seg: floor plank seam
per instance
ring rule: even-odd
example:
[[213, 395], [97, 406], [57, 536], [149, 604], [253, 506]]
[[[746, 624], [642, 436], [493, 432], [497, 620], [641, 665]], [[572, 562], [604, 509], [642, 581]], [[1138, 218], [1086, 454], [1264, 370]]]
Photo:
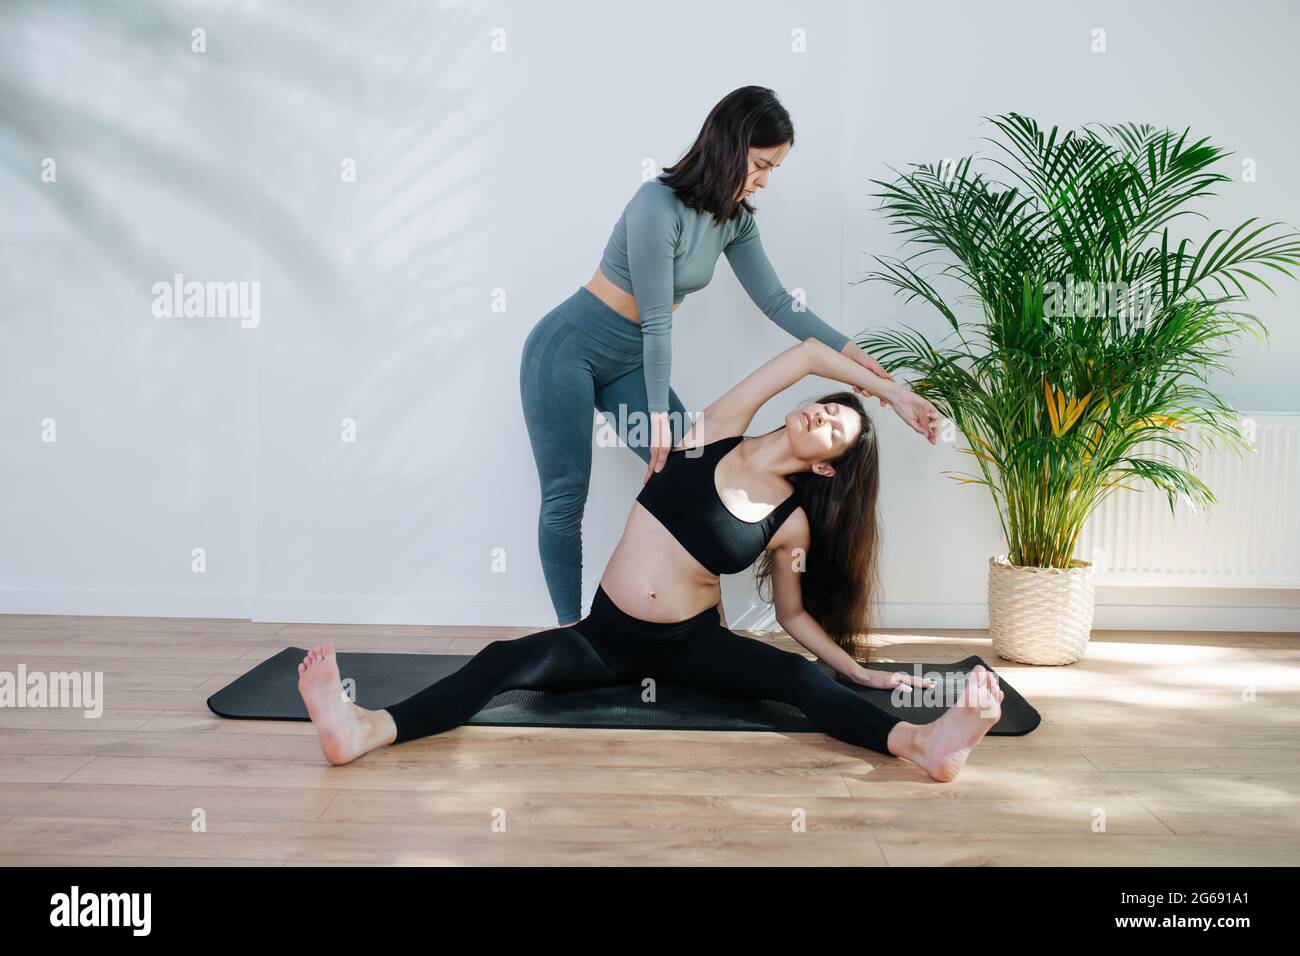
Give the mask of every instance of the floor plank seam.
[[1181, 835], [1175, 830], [1158, 814], [1145, 804], [1140, 797], [1135, 796], [1133, 799], [1137, 803], [1162, 825], [1172, 835]]

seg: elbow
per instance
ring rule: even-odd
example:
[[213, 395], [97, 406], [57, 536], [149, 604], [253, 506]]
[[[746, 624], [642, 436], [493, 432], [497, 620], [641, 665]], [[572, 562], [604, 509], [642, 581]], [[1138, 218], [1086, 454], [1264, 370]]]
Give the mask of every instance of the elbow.
[[824, 363], [820, 350], [826, 346], [814, 337], [810, 336], [794, 347], [801, 359], [801, 369], [804, 375], [819, 374]]
[[673, 311], [671, 304], [664, 306], [655, 305], [647, 308], [639, 314], [639, 322], [643, 335], [668, 335], [672, 326]]
[[784, 630], [790, 632], [790, 625], [800, 617], [803, 612], [802, 608], [792, 610], [790, 609], [778, 610], [775, 616], [777, 624]]

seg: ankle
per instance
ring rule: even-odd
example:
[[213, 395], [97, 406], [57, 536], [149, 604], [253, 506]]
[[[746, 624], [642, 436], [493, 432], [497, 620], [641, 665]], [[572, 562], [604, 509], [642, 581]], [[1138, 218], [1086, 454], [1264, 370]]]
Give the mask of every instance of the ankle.
[[393, 743], [396, 738], [396, 727], [395, 722], [387, 710], [369, 710], [358, 707], [357, 712], [358, 720], [362, 730], [363, 741], [367, 752], [376, 747]]
[[899, 721], [891, 730], [887, 739], [887, 745], [891, 754], [913, 761], [923, 752], [923, 726], [903, 721]]

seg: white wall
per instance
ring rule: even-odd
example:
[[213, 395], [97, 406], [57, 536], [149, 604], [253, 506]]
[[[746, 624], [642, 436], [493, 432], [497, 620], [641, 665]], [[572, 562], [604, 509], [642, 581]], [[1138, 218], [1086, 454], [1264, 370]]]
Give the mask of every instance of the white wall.
[[[845, 332], [900, 321], [934, 331], [934, 318], [871, 285], [853, 285], [875, 254], [899, 249], [865, 194], [889, 167], [969, 152], [988, 131], [979, 117], [1013, 109], [1068, 128], [1092, 120], [1186, 125], [1258, 161], [1258, 182], [1227, 187], [1212, 209], [1223, 223], [1255, 215], [1300, 222], [1291, 103], [1300, 69], [1289, 46], [1297, 18], [1286, 3], [1252, 3], [1249, 16], [1209, 2], [1162, 4], [664, 2], [651, 7], [601, 3], [80, 3], [11, 2], [0, 9], [0, 455], [0, 612], [249, 617], [267, 620], [553, 625], [536, 551], [537, 481], [517, 394], [518, 351], [534, 322], [588, 279], [647, 158], [662, 168], [686, 150], [710, 106], [737, 85], [774, 87], [796, 120], [797, 146], [758, 202], [765, 246], [787, 287], [805, 289], [812, 309]], [[884, 626], [983, 626], [986, 557], [1000, 542], [988, 498], [939, 474], [965, 462], [951, 447], [932, 448], [884, 412]], [[675, 320], [673, 385], [693, 411], [792, 341], [758, 313], [721, 259], [712, 286], [687, 298]], [[1296, 617], [1294, 593], [1100, 591], [1098, 626], [1277, 627]], [[1235, 377], [1213, 382], [1241, 409], [1299, 411], [1297, 285], [1282, 283], [1279, 297], [1258, 296], [1254, 309], [1275, 333], [1268, 349], [1243, 345]], [[617, 539], [645, 468], [628, 449], [596, 448], [585, 526], [586, 601]], [[151, 286], [179, 272], [189, 279], [260, 282], [261, 320], [154, 318]], [[733, 624], [762, 624], [747, 573], [724, 582]], [[809, 381], [762, 411], [751, 432], [774, 427], [786, 409], [828, 383]], [[1107, 29], [1107, 53], [1089, 52], [1092, 28]], [[193, 28], [206, 29], [207, 53], [190, 52]], [[357, 442], [340, 441], [342, 419], [356, 420]], [[57, 182], [40, 181], [44, 158], [57, 161]], [[356, 160], [357, 182], [340, 181], [344, 159]], [[792, 51], [792, 31], [804, 31], [807, 52]], [[206, 570], [193, 571], [193, 548], [205, 549]]]

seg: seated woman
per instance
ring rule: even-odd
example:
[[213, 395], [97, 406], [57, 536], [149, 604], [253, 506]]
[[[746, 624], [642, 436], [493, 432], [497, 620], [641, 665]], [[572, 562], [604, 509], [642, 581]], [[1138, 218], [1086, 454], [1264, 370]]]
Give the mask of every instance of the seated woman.
[[[878, 462], [875, 430], [856, 394], [875, 396], [932, 443], [937, 439], [937, 412], [927, 400], [811, 337], [771, 359], [703, 411], [663, 467], [643, 485], [595, 595], [589, 616], [573, 624], [491, 642], [460, 669], [387, 709], [364, 709], [345, 699], [333, 645], [315, 645], [299, 666], [299, 687], [327, 760], [342, 765], [377, 747], [436, 734], [467, 722], [496, 695], [513, 687], [563, 691], [655, 679], [679, 682], [717, 694], [788, 702], [802, 710], [817, 729], [845, 742], [912, 761], [940, 782], [955, 778], [973, 748], [998, 719], [1003, 695], [992, 672], [978, 665], [968, 676], [958, 702], [932, 723], [918, 725], [881, 712], [804, 656], [729, 631], [720, 613], [719, 574], [741, 572], [762, 555], [758, 580], [772, 583], [776, 619], [793, 638], [840, 674], [867, 687], [928, 686], [933, 682], [862, 667], [837, 643], [865, 629], [875, 569]], [[854, 390], [830, 394], [787, 415], [783, 426], [756, 438], [743, 435], [761, 405], [810, 374], [845, 382]]]

